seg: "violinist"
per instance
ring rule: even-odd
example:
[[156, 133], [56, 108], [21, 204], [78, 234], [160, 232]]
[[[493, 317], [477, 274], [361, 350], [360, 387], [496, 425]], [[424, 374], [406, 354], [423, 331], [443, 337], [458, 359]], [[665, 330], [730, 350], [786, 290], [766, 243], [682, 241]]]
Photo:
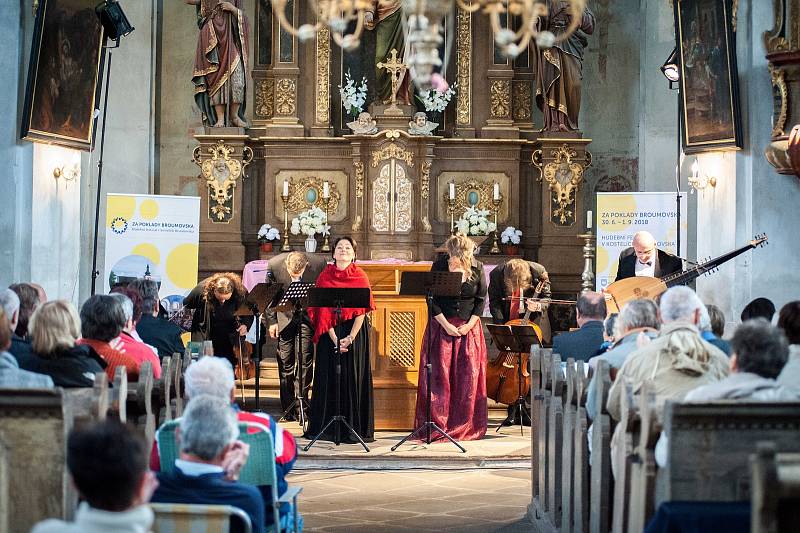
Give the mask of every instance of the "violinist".
[[241, 337], [246, 334], [252, 317], [242, 317], [242, 321], [234, 314], [246, 299], [246, 291], [239, 275], [230, 273], [218, 273], [206, 279], [196, 286], [184, 299], [184, 306], [194, 310], [192, 325], [192, 332], [198, 332], [203, 339], [212, 341], [214, 355], [227, 358], [235, 369], [239, 360], [234, 351], [246, 344]]
[[[541, 264], [521, 259], [512, 259], [495, 267], [490, 273], [489, 280], [488, 294], [490, 303], [490, 311], [495, 324], [504, 324], [512, 320], [518, 319], [528, 311], [530, 320], [539, 324], [540, 329], [547, 324], [542, 316], [547, 304], [533, 300], [534, 297], [545, 299], [552, 297], [550, 283], [545, 267]], [[514, 405], [508, 405], [508, 416], [502, 425], [519, 424], [520, 420], [514, 420]], [[522, 420], [527, 425], [531, 424], [529, 420]], [[540, 292], [536, 294], [537, 287]]]

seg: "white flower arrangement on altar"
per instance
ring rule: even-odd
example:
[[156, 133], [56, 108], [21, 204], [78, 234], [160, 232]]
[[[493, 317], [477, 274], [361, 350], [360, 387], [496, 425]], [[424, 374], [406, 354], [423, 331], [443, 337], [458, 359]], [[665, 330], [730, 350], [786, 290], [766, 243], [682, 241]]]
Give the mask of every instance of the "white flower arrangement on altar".
[[522, 231], [510, 226], [501, 233], [501, 243], [506, 244], [510, 244], [517, 245], [521, 242]]
[[435, 89], [431, 89], [416, 96], [419, 101], [424, 105], [426, 111], [443, 112], [446, 108], [454, 95], [456, 94], [457, 84], [455, 84], [443, 92], [441, 92]]
[[351, 77], [349, 69], [345, 76], [345, 84], [343, 88], [342, 84], [338, 86], [340, 93], [342, 105], [350, 116], [356, 117], [362, 110], [367, 97], [367, 84], [365, 76], [362, 79], [361, 84], [357, 86]]
[[297, 235], [302, 234], [312, 238], [316, 234], [320, 234], [325, 235], [329, 234], [330, 226], [326, 224], [326, 218], [323, 210], [316, 206], [298, 214], [298, 216], [292, 219], [290, 231], [293, 235]]
[[461, 218], [455, 222], [458, 231], [463, 234], [468, 235], [487, 235], [496, 230], [496, 224], [489, 221], [489, 211], [484, 209], [477, 209], [473, 207], [469, 207], [465, 211]]
[[258, 243], [264, 243], [278, 240], [281, 238], [279, 230], [275, 228], [268, 224], [263, 224], [258, 232]]

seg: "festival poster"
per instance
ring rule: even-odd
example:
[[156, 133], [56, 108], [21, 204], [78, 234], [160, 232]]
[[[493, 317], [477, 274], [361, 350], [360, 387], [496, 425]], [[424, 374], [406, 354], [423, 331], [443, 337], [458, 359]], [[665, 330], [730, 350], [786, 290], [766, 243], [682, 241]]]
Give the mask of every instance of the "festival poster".
[[137, 278], [149, 277], [158, 283], [161, 303], [171, 316], [182, 308], [183, 297], [196, 286], [198, 275], [198, 258], [200, 197], [182, 196], [119, 194], [107, 194], [105, 255], [105, 272], [102, 276], [106, 294], [116, 284], [125, 284]]
[[[630, 246], [634, 235], [639, 231], [649, 231], [655, 238], [657, 247], [668, 252], [683, 256], [677, 249], [677, 209], [675, 193], [661, 193], [638, 192], [634, 193], [597, 193], [597, 210], [594, 222], [597, 230], [596, 265], [596, 290], [602, 290], [615, 280], [618, 266], [618, 258], [621, 252]], [[681, 193], [681, 250], [685, 252], [687, 245], [686, 237], [688, 214], [685, 193]]]

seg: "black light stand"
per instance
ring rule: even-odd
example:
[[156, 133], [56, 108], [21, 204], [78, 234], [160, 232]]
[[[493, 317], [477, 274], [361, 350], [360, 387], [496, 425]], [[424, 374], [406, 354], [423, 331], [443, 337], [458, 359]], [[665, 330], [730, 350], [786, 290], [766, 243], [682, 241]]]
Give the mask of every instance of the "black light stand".
[[432, 420], [431, 412], [432, 396], [432, 369], [430, 344], [431, 338], [431, 326], [433, 319], [431, 310], [434, 296], [456, 296], [460, 294], [462, 278], [460, 274], [455, 272], [434, 271], [430, 272], [402, 272], [400, 295], [426, 295], [428, 318], [428, 328], [426, 352], [428, 356], [426, 367], [427, 397], [426, 408], [426, 421], [407, 435], [390, 450], [394, 451], [408, 440], [418, 435], [424, 430], [426, 434], [425, 442], [429, 445], [432, 441], [431, 436], [433, 429], [447, 439], [465, 454], [466, 450], [442, 428]]
[[683, 132], [683, 106], [680, 88], [681, 74], [681, 67], [676, 47], [662, 66], [661, 71], [668, 81], [670, 90], [678, 90], [678, 123], [677, 140], [676, 185], [676, 214], [677, 222], [676, 245], [676, 255], [681, 258], [681, 204], [680, 175], [681, 147]]

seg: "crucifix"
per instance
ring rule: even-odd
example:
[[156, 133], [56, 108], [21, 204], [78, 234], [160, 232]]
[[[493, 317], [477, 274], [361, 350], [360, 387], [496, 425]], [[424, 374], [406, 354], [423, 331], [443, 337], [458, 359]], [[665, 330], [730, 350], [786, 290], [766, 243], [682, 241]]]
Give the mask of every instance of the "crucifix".
[[391, 87], [392, 93], [390, 107], [386, 109], [385, 114], [390, 115], [402, 115], [402, 111], [397, 105], [397, 93], [400, 82], [400, 79], [407, 69], [407, 65], [398, 60], [397, 55], [397, 50], [393, 48], [390, 53], [390, 60], [386, 62], [379, 62], [376, 66], [389, 72], [391, 79]]

